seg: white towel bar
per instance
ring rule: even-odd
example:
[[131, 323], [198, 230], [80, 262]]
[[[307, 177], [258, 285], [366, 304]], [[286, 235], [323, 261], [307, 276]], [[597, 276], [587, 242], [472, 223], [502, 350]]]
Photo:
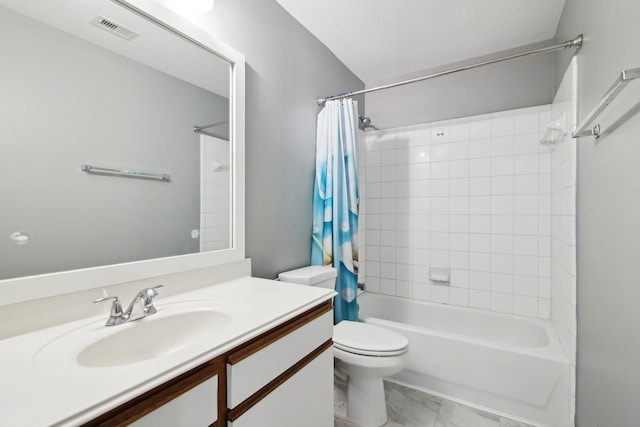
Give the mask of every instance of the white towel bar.
[[113, 169], [97, 167], [91, 165], [85, 164], [81, 164], [81, 170], [85, 172], [110, 175], [125, 176], [138, 178], [151, 179], [166, 181], [172, 180], [169, 174], [155, 174], [146, 172], [125, 170], [119, 169]]
[[578, 127], [576, 131], [572, 134], [573, 138], [578, 138], [588, 136], [595, 136], [597, 139], [601, 133], [601, 128], [599, 124], [592, 125], [594, 121], [626, 86], [631, 81], [640, 77], [640, 68], [633, 68], [635, 69], [624, 70], [620, 73], [619, 77], [601, 99], [591, 112], [587, 116], [584, 120], [582, 125]]

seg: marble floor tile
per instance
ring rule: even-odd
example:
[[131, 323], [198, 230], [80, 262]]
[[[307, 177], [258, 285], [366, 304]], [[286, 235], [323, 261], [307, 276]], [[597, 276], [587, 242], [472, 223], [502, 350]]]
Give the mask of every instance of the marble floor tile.
[[496, 415], [468, 407], [464, 405], [446, 400], [444, 400], [438, 415], [435, 426], [440, 427], [500, 427], [500, 417]]
[[[384, 382], [386, 404], [389, 420], [385, 427], [533, 427], [533, 426], [460, 404], [408, 387], [388, 381]], [[336, 410], [335, 427], [361, 427], [341, 418], [340, 415], [346, 413], [346, 390], [340, 385], [336, 390]]]
[[500, 427], [535, 427], [528, 424], [509, 419], [504, 417], [500, 417]]
[[441, 399], [413, 389], [389, 382], [385, 382], [386, 405], [389, 421], [387, 427], [434, 427], [442, 401]]
[[[443, 399], [418, 390], [395, 383], [388, 381], [384, 382], [385, 395], [387, 399], [394, 392], [401, 394], [406, 398], [420, 405], [428, 408], [436, 412], [440, 410]], [[387, 408], [390, 404], [387, 400]]]
[[347, 412], [347, 398], [346, 391], [335, 385], [334, 390], [334, 411], [336, 415], [341, 416], [345, 416]]
[[337, 375], [334, 378], [334, 413], [338, 418], [345, 417], [347, 412], [347, 383]]
[[360, 427], [355, 424], [351, 423], [350, 422], [340, 418], [338, 418], [336, 416], [335, 420], [334, 427]]

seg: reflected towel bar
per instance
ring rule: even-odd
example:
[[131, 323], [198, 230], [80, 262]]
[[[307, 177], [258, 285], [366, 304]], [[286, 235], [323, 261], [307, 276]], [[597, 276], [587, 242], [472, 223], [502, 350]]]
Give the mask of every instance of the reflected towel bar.
[[198, 133], [204, 133], [203, 130], [213, 127], [223, 126], [229, 124], [229, 121], [221, 121], [223, 122], [219, 122], [207, 125], [201, 126], [196, 126], [198, 125], [193, 126], [193, 132]]
[[220, 138], [220, 136], [218, 136], [209, 132], [207, 132], [204, 130], [212, 127], [216, 127], [220, 126], [229, 125], [230, 121], [221, 121], [223, 122], [219, 122], [207, 125], [201, 126], [196, 126], [198, 125], [193, 126], [193, 132], [209, 136], [216, 138]]
[[138, 178], [158, 180], [165, 181], [171, 181], [171, 176], [168, 174], [155, 174], [146, 172], [125, 170], [119, 169], [113, 169], [97, 167], [91, 165], [85, 164], [81, 164], [81, 171], [89, 173], [93, 173], [111, 175], [124, 176]]
[[633, 68], [635, 69], [624, 70], [620, 73], [619, 77], [605, 94], [594, 108], [587, 116], [584, 120], [582, 125], [578, 127], [576, 131], [572, 134], [573, 138], [578, 138], [588, 136], [595, 136], [597, 139], [601, 133], [601, 128], [599, 124], [592, 126], [592, 125], [595, 120], [617, 96], [631, 80], [640, 78], [640, 68]]

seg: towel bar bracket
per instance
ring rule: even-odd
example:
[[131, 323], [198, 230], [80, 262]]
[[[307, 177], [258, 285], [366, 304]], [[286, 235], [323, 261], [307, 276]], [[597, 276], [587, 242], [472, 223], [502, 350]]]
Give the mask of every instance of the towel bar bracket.
[[579, 138], [589, 136], [595, 136], [597, 140], [600, 136], [601, 131], [601, 127], [600, 124], [597, 124], [590, 129], [586, 129], [582, 131], [579, 133], [575, 133], [573, 134], [573, 138]]

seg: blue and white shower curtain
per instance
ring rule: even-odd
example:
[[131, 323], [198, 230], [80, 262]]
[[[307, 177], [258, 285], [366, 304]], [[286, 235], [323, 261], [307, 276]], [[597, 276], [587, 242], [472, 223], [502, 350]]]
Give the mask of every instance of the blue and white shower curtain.
[[327, 101], [322, 111], [318, 114], [316, 152], [316, 165], [313, 207], [313, 231], [311, 263], [315, 265], [332, 265], [337, 271], [336, 290], [338, 294], [334, 300], [334, 323], [344, 320], [358, 320], [358, 310], [356, 301], [358, 269], [358, 211], [359, 203], [357, 145], [356, 134], [358, 127], [357, 102], [350, 99], [340, 100]]

